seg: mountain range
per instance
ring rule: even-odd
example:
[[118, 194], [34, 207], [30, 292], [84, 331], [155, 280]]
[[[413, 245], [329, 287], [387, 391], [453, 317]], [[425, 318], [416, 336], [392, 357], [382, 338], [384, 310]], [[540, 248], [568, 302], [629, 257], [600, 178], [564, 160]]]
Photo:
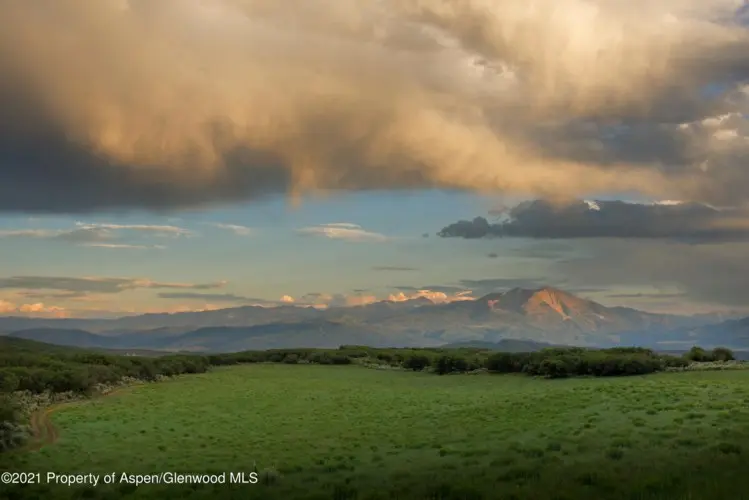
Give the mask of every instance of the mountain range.
[[473, 342], [494, 343], [509, 339], [524, 340], [542, 344], [605, 347], [617, 345], [639, 345], [663, 349], [678, 349], [696, 344], [706, 347], [720, 345], [736, 348], [749, 348], [749, 318], [716, 322], [715, 316], [684, 316], [652, 313], [624, 307], [608, 307], [555, 288], [545, 287], [536, 289], [517, 288], [501, 293], [493, 293], [477, 299], [438, 304], [424, 298], [401, 301], [383, 301], [361, 306], [320, 309], [287, 305], [272, 308], [251, 306], [196, 312], [149, 314], [111, 319], [50, 319], [15, 317], [0, 317], [0, 334], [55, 344], [90, 348], [206, 352], [229, 352], [242, 350], [299, 347], [333, 348], [343, 344], [369, 345], [375, 347], [428, 347], [448, 344]]

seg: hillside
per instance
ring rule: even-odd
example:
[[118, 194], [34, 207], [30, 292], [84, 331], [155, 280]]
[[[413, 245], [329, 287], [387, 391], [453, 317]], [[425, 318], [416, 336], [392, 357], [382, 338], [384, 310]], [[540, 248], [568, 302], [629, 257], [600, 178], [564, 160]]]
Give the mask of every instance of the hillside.
[[0, 336], [0, 352], [27, 353], [68, 354], [85, 351], [116, 355], [148, 357], [156, 357], [168, 354], [167, 352], [144, 349], [127, 349], [107, 348], [94, 346], [87, 348], [71, 345], [67, 345], [51, 342], [45, 342], [38, 340], [32, 340], [24, 338], [12, 336]]
[[111, 339], [82, 330], [78, 329], [46, 328], [36, 328], [13, 332], [11, 336], [21, 339], [32, 340], [47, 343], [88, 348], [91, 347], [112, 348], [116, 348], [118, 343], [116, 339]]
[[254, 307], [231, 308], [213, 311], [146, 315], [103, 320], [0, 318], [0, 332], [17, 337], [65, 345], [104, 349], [142, 349], [159, 351], [234, 352], [243, 350], [294, 347], [334, 348], [343, 343], [384, 347], [436, 346], [453, 343], [480, 342], [496, 343], [510, 338], [554, 345], [605, 346], [634, 344], [673, 349], [688, 347], [700, 336], [700, 345], [749, 346], [749, 335], [745, 335], [745, 324], [739, 321], [708, 325], [710, 318], [654, 314], [623, 307], [608, 307], [555, 288], [545, 287], [532, 290], [517, 288], [501, 293], [492, 293], [475, 300], [436, 304], [426, 299], [396, 302], [384, 301], [361, 306], [332, 308], [327, 310], [290, 306], [272, 308]]
[[0, 336], [0, 352], [7, 353], [11, 352], [15, 354], [32, 353], [61, 354], [79, 352], [80, 349], [73, 347], [55, 344], [43, 343], [43, 342], [8, 336]]

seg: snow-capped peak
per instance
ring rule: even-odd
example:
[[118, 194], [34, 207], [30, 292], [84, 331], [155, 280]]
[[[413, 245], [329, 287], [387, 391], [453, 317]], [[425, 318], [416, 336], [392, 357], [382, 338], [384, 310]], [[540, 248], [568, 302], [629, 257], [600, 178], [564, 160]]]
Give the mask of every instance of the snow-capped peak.
[[588, 206], [589, 210], [600, 211], [600, 207], [598, 203], [596, 201], [590, 200], [584, 200], [584, 201]]

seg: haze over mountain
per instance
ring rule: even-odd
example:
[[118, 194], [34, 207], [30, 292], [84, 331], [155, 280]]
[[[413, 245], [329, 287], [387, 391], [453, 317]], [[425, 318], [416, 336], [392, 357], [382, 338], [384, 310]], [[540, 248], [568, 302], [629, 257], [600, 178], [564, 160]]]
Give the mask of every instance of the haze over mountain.
[[477, 299], [438, 304], [424, 298], [402, 301], [382, 301], [360, 306], [321, 309], [294, 306], [230, 308], [212, 311], [146, 315], [111, 319], [39, 319], [6, 317], [0, 318], [0, 332], [21, 338], [65, 345], [114, 349], [148, 349], [216, 352], [289, 347], [337, 347], [344, 344], [369, 345], [379, 347], [434, 346], [458, 342], [481, 342], [490, 343], [514, 339], [558, 345], [600, 346], [623, 345], [674, 346], [699, 340], [701, 345], [746, 346], [749, 338], [745, 333], [748, 320], [728, 322], [722, 325], [710, 325], [711, 317], [656, 314], [623, 307], [608, 307], [552, 287], [535, 289], [515, 288], [502, 293], [492, 293]]

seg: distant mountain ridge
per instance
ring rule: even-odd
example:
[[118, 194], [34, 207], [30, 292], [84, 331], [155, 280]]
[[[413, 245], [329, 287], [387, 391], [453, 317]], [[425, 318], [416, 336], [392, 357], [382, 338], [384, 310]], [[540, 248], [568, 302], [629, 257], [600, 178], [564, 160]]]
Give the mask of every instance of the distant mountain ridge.
[[464, 342], [483, 342], [494, 343], [507, 339], [523, 340], [552, 345], [608, 346], [622, 344], [653, 345], [683, 342], [701, 336], [721, 339], [720, 345], [734, 345], [726, 341], [733, 331], [740, 345], [749, 344], [742, 321], [728, 322], [722, 327], [711, 325], [709, 317], [691, 317], [650, 313], [624, 307], [608, 307], [552, 287], [535, 289], [516, 288], [500, 293], [491, 293], [477, 299], [438, 304], [424, 298], [401, 301], [383, 301], [355, 307], [339, 307], [322, 310], [292, 306], [269, 308], [247, 306], [210, 311], [167, 314], [151, 314], [113, 319], [43, 319], [0, 317], [0, 333], [27, 339], [64, 345], [118, 349], [181, 350], [199, 352], [216, 352], [289, 347], [336, 347], [342, 344], [358, 344], [386, 347], [436, 346]]

